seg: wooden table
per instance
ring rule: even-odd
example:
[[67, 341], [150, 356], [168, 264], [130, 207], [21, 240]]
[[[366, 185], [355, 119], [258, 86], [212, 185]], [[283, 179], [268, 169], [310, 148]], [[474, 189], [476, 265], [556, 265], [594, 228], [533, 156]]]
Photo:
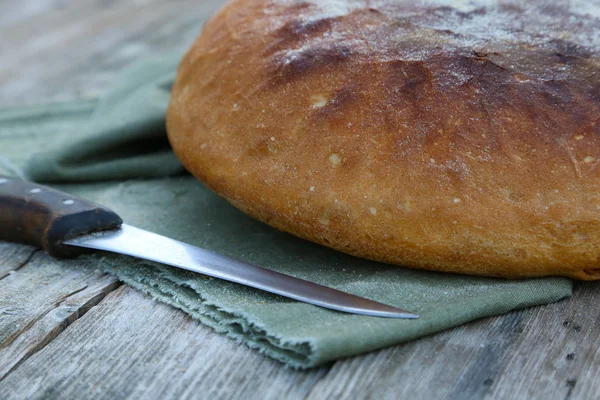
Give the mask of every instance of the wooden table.
[[[0, 398], [140, 398], [161, 399], [171, 397], [202, 398], [305, 398], [442, 399], [497, 398], [582, 399], [600, 397], [600, 322], [600, 283], [577, 283], [573, 297], [554, 304], [515, 312], [495, 318], [488, 318], [413, 342], [345, 360], [308, 371], [291, 370], [198, 324], [180, 311], [154, 301], [98, 271], [78, 268], [78, 260], [59, 264], [33, 247], [0, 242]], [[217, 0], [0, 0], [0, 107], [100, 96], [120, 68], [145, 54], [187, 47], [197, 34], [202, 23], [222, 2]]]

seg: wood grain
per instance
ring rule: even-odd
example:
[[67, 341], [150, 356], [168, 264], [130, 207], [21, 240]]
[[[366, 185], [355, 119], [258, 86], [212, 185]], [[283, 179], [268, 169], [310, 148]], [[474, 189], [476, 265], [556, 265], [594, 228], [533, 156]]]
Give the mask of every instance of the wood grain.
[[0, 241], [0, 280], [4, 279], [8, 274], [12, 273], [22, 267], [30, 258], [37, 249], [37, 247], [25, 245], [17, 245], [8, 242]]
[[[466, 399], [593, 399], [600, 390], [600, 336], [600, 283], [578, 284], [573, 297], [558, 303], [486, 319], [413, 342], [337, 362], [331, 366], [307, 372], [294, 371], [212, 332], [178, 311], [155, 302], [129, 288], [119, 288], [91, 307], [118, 284], [101, 274], [89, 276], [38, 253], [27, 263], [35, 248], [0, 242], [0, 313], [0, 370], [9, 371], [0, 382], [0, 398], [162, 398], [169, 397], [198, 398], [353, 398], [392, 399], [401, 398]], [[0, 50], [4, 56], [0, 71], [0, 107], [101, 95], [120, 68], [146, 53], [185, 48], [199, 31], [202, 20], [220, 5], [220, 1], [179, 0], [145, 0], [126, 2], [99, 0], [66, 1], [62, 0], [0, 0]], [[93, 284], [77, 293], [88, 281]], [[6, 274], [24, 264], [16, 273]]]
[[580, 283], [572, 298], [550, 305], [537, 307], [475, 322], [426, 338], [335, 364], [327, 376], [316, 385], [308, 398], [315, 399], [340, 398], [371, 398], [375, 399], [400, 398], [469, 399], [541, 399], [594, 398], [599, 389], [600, 380], [596, 376], [600, 360], [599, 339], [600, 331], [598, 299], [600, 283]]
[[0, 381], [13, 369], [47, 343], [51, 341], [71, 323], [84, 314], [107, 294], [119, 285], [116, 279], [101, 272], [95, 266], [80, 260], [57, 262], [42, 252], [37, 252], [27, 264], [14, 273], [0, 280], [0, 355]]
[[177, 310], [152, 300], [129, 287], [123, 286], [106, 297], [101, 303], [7, 377], [0, 385], [0, 399], [42, 399], [50, 397], [77, 398], [83, 394], [99, 399], [136, 398], [150, 399], [185, 398], [303, 399], [328, 368], [299, 372], [283, 368], [281, 364], [235, 344], [230, 340], [207, 329]]
[[114, 76], [124, 66], [151, 52], [183, 51], [190, 45], [199, 32], [203, 21], [225, 2], [221, 0], [180, 0], [176, 2], [165, 0], [120, 1], [90, 0], [67, 1], [61, 0], [1, 0], [0, 5], [0, 51], [3, 55], [0, 71], [0, 104], [9, 105], [68, 100], [79, 97], [93, 97], [103, 94]]

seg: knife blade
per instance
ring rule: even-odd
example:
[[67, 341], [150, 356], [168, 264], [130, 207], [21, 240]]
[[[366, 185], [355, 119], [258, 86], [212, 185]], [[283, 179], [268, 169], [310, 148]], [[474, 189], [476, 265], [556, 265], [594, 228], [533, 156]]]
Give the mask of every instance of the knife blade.
[[0, 176], [0, 240], [16, 241], [38, 245], [55, 257], [73, 257], [85, 250], [99, 250], [122, 254], [164, 264], [251, 287], [329, 309], [349, 313], [380, 317], [414, 319], [420, 317], [414, 313], [288, 275], [254, 265], [203, 249], [163, 236], [125, 224], [118, 215], [109, 209], [90, 201], [44, 186], [14, 178]]

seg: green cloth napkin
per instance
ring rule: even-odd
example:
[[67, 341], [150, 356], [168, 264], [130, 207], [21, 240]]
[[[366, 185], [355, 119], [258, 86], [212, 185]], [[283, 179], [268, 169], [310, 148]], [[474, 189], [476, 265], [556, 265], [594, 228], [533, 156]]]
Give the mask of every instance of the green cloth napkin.
[[143, 60], [126, 70], [104, 99], [0, 111], [0, 151], [9, 170], [25, 167], [28, 177], [36, 181], [60, 182], [59, 188], [96, 201], [115, 210], [127, 223], [268, 268], [419, 313], [419, 320], [386, 319], [338, 313], [231, 283], [163, 266], [110, 254], [91, 255], [100, 266], [123, 281], [161, 301], [178, 308], [218, 331], [293, 367], [308, 368], [333, 360], [404, 342], [487, 316], [505, 313], [512, 310], [556, 301], [571, 294], [572, 282], [568, 279], [554, 278], [513, 281], [418, 271], [355, 258], [280, 232], [243, 214], [185, 173], [168, 148], [164, 128], [164, 113], [178, 55]]

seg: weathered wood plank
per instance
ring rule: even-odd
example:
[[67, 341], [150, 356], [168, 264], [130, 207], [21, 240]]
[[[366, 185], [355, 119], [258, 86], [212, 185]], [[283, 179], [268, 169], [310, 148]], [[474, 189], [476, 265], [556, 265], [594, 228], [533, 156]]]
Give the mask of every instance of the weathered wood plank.
[[0, 381], [13, 369], [46, 344], [52, 340], [72, 322], [87, 312], [88, 309], [96, 304], [109, 292], [113, 290], [119, 285], [116, 279], [105, 274], [83, 260], [55, 261], [43, 252], [37, 252], [28, 263], [17, 271], [0, 280], [0, 354]]
[[488, 398], [514, 398], [519, 395], [526, 397], [572, 399], [586, 399], [597, 398], [600, 393], [600, 380], [598, 376], [600, 365], [600, 282], [581, 283], [579, 283], [572, 299], [555, 305], [538, 308], [530, 312], [533, 316], [521, 327], [525, 333], [507, 349], [504, 356], [502, 373], [496, 380], [496, 384], [492, 385]]
[[17, 7], [14, 2], [9, 0], [5, 0], [0, 2], [0, 29], [10, 24], [17, 23], [30, 16], [44, 11], [48, 9], [48, 6], [52, 6], [52, 2], [47, 1], [27, 0], [21, 0]]
[[581, 283], [572, 298], [550, 305], [537, 307], [494, 318], [489, 318], [403, 345], [336, 363], [326, 377], [315, 386], [309, 397], [313, 399], [342, 398], [371, 398], [375, 399], [398, 398], [475, 399], [580, 399], [594, 398], [600, 391], [600, 379], [596, 376], [600, 366], [599, 283]]
[[[597, 321], [600, 310], [600, 293], [598, 284], [579, 285], [573, 299], [556, 304], [484, 320], [401, 346], [338, 362], [325, 377], [322, 369], [316, 376], [290, 372], [256, 354], [189, 321], [181, 323], [182, 314], [125, 289], [107, 299], [57, 337], [54, 341], [12, 371], [0, 385], [0, 395], [10, 392], [16, 397], [69, 394], [74, 397], [90, 397], [113, 384], [123, 392], [111, 391], [116, 397], [150, 395], [150, 388], [163, 395], [241, 397], [245, 391], [256, 396], [267, 393], [268, 397], [300, 396], [309, 393], [311, 398], [345, 397], [350, 398], [448, 398], [593, 398], [600, 389], [600, 380], [595, 376], [600, 360]], [[0, 66], [0, 105], [64, 100], [101, 94], [122, 66], [147, 53], [186, 47], [196, 34], [203, 18], [219, 5], [220, 1], [183, 0], [176, 2], [153, 0], [138, 2], [108, 2], [101, 0], [66, 2], [59, 0], [0, 1], [0, 50], [7, 55]], [[122, 316], [123, 309], [142, 313], [139, 320], [128, 314], [130, 339], [120, 342], [121, 333], [103, 329], [86, 320], [101, 314], [105, 328], [111, 320], [127, 326]], [[71, 353], [60, 355], [53, 347], [66, 348], [86, 332], [86, 344], [75, 348], [91, 352], [92, 344], [104, 353], [102, 362]], [[97, 387], [73, 376], [80, 367], [89, 376], [93, 370]], [[139, 342], [136, 329], [143, 324], [155, 326]], [[185, 371], [177, 370], [179, 361], [190, 368]], [[303, 390], [287, 389], [298, 383]], [[183, 333], [173, 331], [172, 326], [181, 327]], [[71, 335], [74, 329], [82, 329], [81, 334]], [[17, 265], [21, 262], [11, 256], [9, 260]], [[122, 374], [133, 382], [120, 380]], [[143, 314], [145, 306], [150, 314]]]
[[0, 48], [4, 55], [0, 69], [0, 105], [9, 105], [68, 100], [78, 97], [87, 97], [101, 95], [122, 67], [149, 53], [186, 49], [198, 34], [202, 24], [224, 1], [220, 0], [183, 0], [175, 2], [160, 0], [146, 0], [142, 2], [108, 2], [101, 0], [82, 0], [67, 3], [55, 0], [36, 0], [23, 3], [11, 1], [0, 6], [0, 11], [9, 8], [21, 9], [23, 11], [11, 11], [14, 21], [6, 17], [0, 20]]
[[23, 266], [29, 259], [37, 249], [33, 246], [23, 245], [0, 241], [0, 281], [10, 273], [17, 270]]
[[98, 305], [77, 321], [53, 341], [25, 362], [0, 383], [0, 399], [41, 399], [50, 397], [71, 398], [92, 397], [102, 399], [129, 398], [159, 399], [172, 398], [304, 399], [316, 381], [322, 377], [327, 368], [301, 372], [283, 368], [281, 364], [235, 343], [192, 320], [178, 310], [152, 300], [131, 288], [124, 286], [110, 294]]

